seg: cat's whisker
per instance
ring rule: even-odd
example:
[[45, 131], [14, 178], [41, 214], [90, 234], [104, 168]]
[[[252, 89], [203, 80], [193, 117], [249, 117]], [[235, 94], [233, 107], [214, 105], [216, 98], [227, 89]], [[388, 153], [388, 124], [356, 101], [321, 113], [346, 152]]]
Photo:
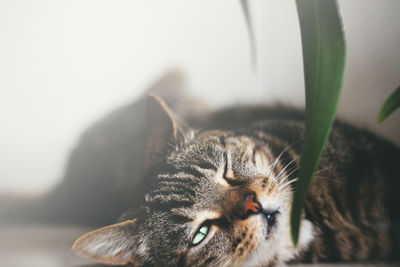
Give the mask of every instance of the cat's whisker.
[[[275, 169], [277, 164], [279, 160], [279, 157], [282, 155], [279, 155], [278, 158], [276, 158], [273, 164], [269, 170], [269, 171], [266, 177], [269, 179], [271, 175], [273, 170]], [[274, 182], [277, 178], [277, 176], [274, 177], [272, 182]]]
[[183, 137], [183, 143], [186, 143], [194, 138], [196, 134], [201, 130], [199, 129], [193, 129], [189, 130], [187, 129], [183, 130], [179, 128], [178, 129], [179, 131]]
[[298, 166], [294, 166], [296, 167], [288, 173], [286, 173], [286, 175], [282, 178], [280, 180], [277, 185], [279, 186], [280, 185], [288, 178], [300, 168]]
[[288, 145], [288, 146], [284, 148], [276, 158], [272, 164], [272, 165], [269, 170], [267, 176], [268, 177], [270, 176], [272, 172], [275, 168], [280, 159], [283, 154], [284, 153], [285, 153], [288, 148], [289, 150], [290, 145]]
[[333, 183], [340, 184], [340, 182], [334, 179], [324, 176], [314, 175], [313, 178], [317, 180], [319, 179], [320, 180], [325, 180]]
[[266, 177], [270, 177], [270, 176], [272, 172], [275, 167], [275, 164], [277, 164], [278, 158], [276, 159], [275, 160], [272, 165], [271, 167], [270, 165], [270, 167], [266, 176]]
[[231, 266], [231, 264], [230, 264], [232, 260], [232, 259], [230, 256], [229, 259], [224, 263], [223, 267], [227, 266]]
[[171, 147], [175, 150], [178, 150], [178, 147], [177, 146], [170, 143], [167, 143], [167, 145]]
[[[270, 177], [270, 176], [275, 169], [277, 165], [281, 159], [282, 155], [291, 147], [291, 144], [290, 144], [286, 146], [280, 153], [276, 158], [272, 164], [272, 166], [270, 168], [266, 177]], [[275, 176], [275, 178], [274, 181], [276, 178]]]
[[181, 135], [181, 136], [185, 136], [185, 134], [180, 127], [175, 128], [178, 130]]
[[272, 184], [272, 186], [276, 184], [278, 181], [278, 183], [281, 181], [279, 181], [287, 168], [297, 160], [294, 159], [290, 161], [278, 174], [274, 179], [274, 180]]
[[220, 264], [220, 263], [228, 258], [228, 256], [223, 256], [225, 257], [222, 257], [218, 260], [210, 265], [209, 267], [214, 267]]
[[279, 186], [279, 190], [280, 188], [281, 190], [288, 186], [289, 185], [297, 181], [299, 179], [297, 178], [294, 179], [289, 181]]
[[315, 171], [314, 174], [319, 174], [323, 172], [334, 168], [330, 167], [326, 167]]

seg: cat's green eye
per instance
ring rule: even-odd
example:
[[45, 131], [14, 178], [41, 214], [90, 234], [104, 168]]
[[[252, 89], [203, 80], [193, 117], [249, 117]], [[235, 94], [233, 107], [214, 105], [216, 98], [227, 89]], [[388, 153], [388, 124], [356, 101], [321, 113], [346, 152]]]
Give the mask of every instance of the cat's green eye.
[[207, 225], [202, 225], [198, 230], [194, 236], [192, 240], [191, 245], [193, 246], [197, 245], [202, 242], [207, 235], [209, 231], [209, 226]]

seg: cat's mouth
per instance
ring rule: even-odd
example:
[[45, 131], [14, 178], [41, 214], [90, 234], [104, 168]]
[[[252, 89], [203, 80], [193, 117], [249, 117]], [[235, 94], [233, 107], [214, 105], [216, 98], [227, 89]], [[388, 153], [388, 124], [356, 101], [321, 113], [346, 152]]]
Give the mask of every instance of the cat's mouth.
[[241, 219], [245, 219], [252, 215], [260, 215], [264, 216], [266, 224], [266, 238], [270, 237], [270, 234], [274, 232], [278, 225], [278, 221], [280, 214], [279, 208], [264, 208], [262, 204], [259, 201], [255, 193], [250, 191], [246, 196], [240, 206], [242, 211], [241, 215]]
[[263, 210], [262, 213], [266, 220], [267, 228], [266, 240], [269, 236], [270, 236], [270, 234], [274, 232], [278, 225], [278, 221], [280, 214], [280, 212], [277, 208], [276, 210]]

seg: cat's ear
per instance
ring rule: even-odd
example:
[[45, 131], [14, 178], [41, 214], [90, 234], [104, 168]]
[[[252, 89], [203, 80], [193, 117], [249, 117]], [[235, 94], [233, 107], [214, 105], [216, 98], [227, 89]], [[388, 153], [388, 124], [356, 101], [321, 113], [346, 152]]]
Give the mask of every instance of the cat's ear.
[[147, 124], [148, 136], [147, 159], [147, 163], [152, 162], [157, 154], [162, 152], [169, 146], [173, 146], [177, 144], [178, 140], [178, 127], [177, 122], [172, 112], [165, 103], [157, 95], [153, 94], [149, 94], [147, 100]]
[[144, 258], [147, 250], [146, 244], [135, 234], [136, 230], [136, 220], [130, 220], [124, 222], [115, 224], [98, 229], [88, 233], [82, 236], [74, 242], [72, 249], [76, 254], [84, 258], [96, 261], [103, 264], [114, 265], [122, 265], [131, 264], [134, 266], [141, 266], [140, 258]]

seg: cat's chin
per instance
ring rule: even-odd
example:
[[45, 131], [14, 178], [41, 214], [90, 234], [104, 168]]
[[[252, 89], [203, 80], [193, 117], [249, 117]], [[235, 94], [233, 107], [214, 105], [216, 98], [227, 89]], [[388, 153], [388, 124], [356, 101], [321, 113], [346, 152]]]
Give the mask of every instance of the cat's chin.
[[290, 237], [290, 228], [283, 225], [288, 222], [288, 216], [281, 214], [276, 214], [276, 223], [272, 226], [268, 225], [268, 221], [264, 213], [265, 229], [260, 232], [264, 233], [264, 238], [259, 245], [258, 249], [243, 263], [237, 266], [285, 266], [285, 263], [299, 256], [310, 244], [314, 237], [313, 225], [307, 220], [302, 220], [301, 226], [298, 246], [294, 246]]

